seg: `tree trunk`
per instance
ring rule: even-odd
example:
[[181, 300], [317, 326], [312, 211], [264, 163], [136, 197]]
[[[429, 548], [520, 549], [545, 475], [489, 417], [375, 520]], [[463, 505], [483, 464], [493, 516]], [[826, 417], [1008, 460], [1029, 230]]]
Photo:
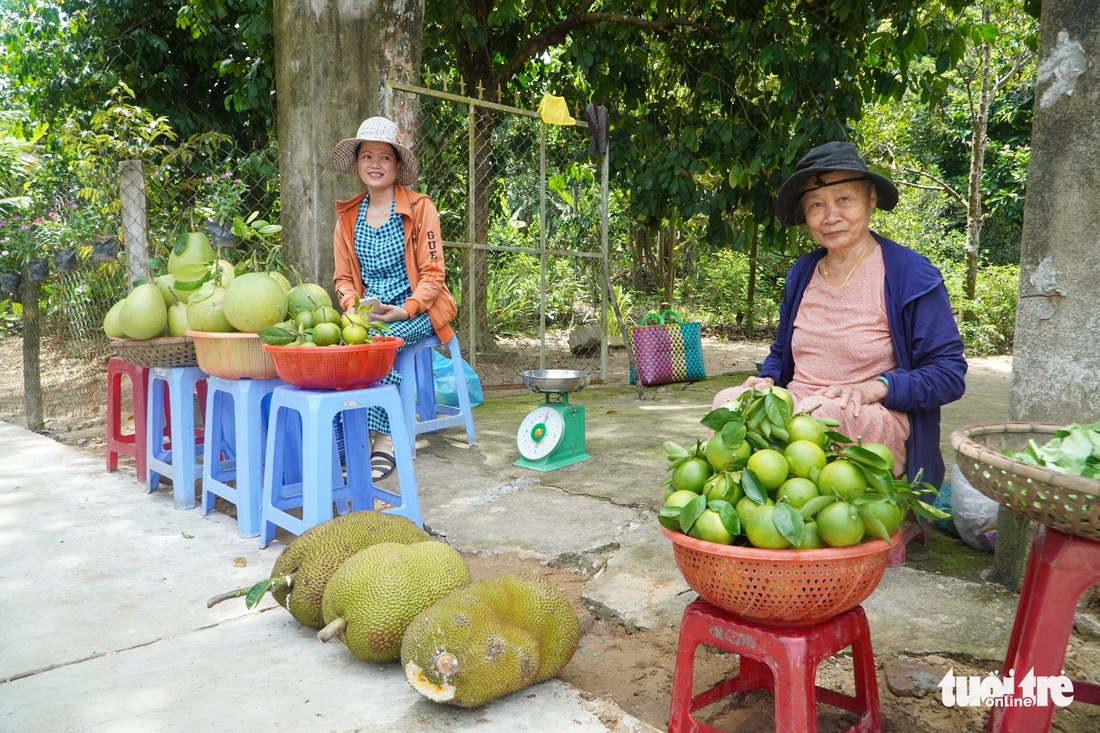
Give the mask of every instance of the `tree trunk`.
[[748, 260], [749, 272], [745, 298], [745, 324], [747, 337], [752, 339], [755, 329], [755, 320], [754, 307], [757, 273], [759, 237], [759, 227], [755, 222], [752, 226], [752, 234]]
[[[283, 241], [289, 260], [305, 278], [331, 290], [334, 271], [332, 240], [335, 223], [334, 201], [355, 196], [364, 186], [357, 176], [339, 174], [332, 169], [331, 152], [340, 140], [354, 136], [362, 120], [385, 112], [386, 79], [417, 83], [422, 47], [423, 0], [397, 4], [375, 0], [355, 4], [328, 0], [275, 0], [275, 61], [278, 91], [277, 125], [280, 145]], [[394, 94], [393, 114], [402, 130], [413, 132], [417, 129], [418, 104], [409, 95]]]
[[44, 428], [44, 422], [40, 373], [40, 357], [41, 317], [39, 307], [39, 300], [41, 296], [41, 283], [32, 282], [24, 266], [22, 273], [20, 295], [22, 303], [23, 347], [22, 351], [23, 362], [24, 406], [28, 430], [40, 433]]
[[[970, 164], [968, 181], [967, 218], [967, 231], [965, 247], [965, 286], [968, 299], [973, 300], [975, 296], [980, 250], [980, 233], [984, 218], [982, 210], [982, 191], [981, 187], [984, 165], [984, 155], [988, 142], [986, 133], [992, 96], [990, 81], [991, 69], [991, 48], [989, 42], [983, 42], [979, 48], [980, 60], [980, 82], [978, 106], [972, 116], [972, 130]], [[976, 317], [972, 308], [964, 309], [964, 320], [973, 322]], [[982, 23], [990, 23], [990, 14], [987, 6], [982, 9]]]
[[[1093, 0], [1043, 0], [1033, 128], [1021, 244], [1020, 279], [1014, 347], [1009, 420], [1055, 423], [1092, 422], [1100, 412], [1100, 340], [1097, 336], [1095, 294], [1100, 286], [1100, 260], [1096, 245], [1096, 222], [1100, 220], [1100, 202], [1091, 183], [1100, 180], [1100, 153], [1090, 121], [1100, 107], [1100, 85], [1090, 82], [1097, 72], [1088, 60], [1100, 58], [1100, 22]], [[999, 531], [994, 566], [1001, 579], [1014, 574], [1010, 584], [1016, 585], [1028, 543], [1003, 541]]]

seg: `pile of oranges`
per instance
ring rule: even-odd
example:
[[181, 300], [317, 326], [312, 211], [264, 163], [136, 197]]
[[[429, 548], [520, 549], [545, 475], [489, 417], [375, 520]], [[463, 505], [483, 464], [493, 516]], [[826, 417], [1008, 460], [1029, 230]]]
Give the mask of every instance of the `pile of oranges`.
[[[788, 390], [778, 387], [747, 391], [732, 402], [708, 413], [700, 422], [714, 433], [690, 450], [670, 441], [663, 444], [669, 462], [664, 504], [657, 518], [663, 527], [714, 543], [747, 545], [768, 549], [810, 549], [851, 546], [877, 537], [887, 540], [910, 511], [933, 519], [944, 515], [922, 500], [912, 484], [894, 475], [895, 456], [881, 443], [858, 443], [832, 430], [838, 423], [794, 411], [794, 401]], [[919, 492], [936, 492], [929, 484], [919, 484]]]

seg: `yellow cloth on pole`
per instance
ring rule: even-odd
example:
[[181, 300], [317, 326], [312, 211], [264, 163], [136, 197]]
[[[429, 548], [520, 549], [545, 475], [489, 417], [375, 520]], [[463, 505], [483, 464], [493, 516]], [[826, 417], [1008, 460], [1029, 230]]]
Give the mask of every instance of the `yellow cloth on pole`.
[[546, 94], [541, 101], [537, 111], [543, 121], [548, 124], [565, 125], [575, 125], [576, 120], [570, 115], [567, 107], [566, 100], [562, 97]]

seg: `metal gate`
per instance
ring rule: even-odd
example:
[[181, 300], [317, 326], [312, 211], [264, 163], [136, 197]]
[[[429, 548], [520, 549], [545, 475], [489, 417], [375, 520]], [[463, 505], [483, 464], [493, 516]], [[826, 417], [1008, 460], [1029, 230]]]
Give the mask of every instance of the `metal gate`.
[[458, 327], [465, 359], [476, 369], [485, 388], [521, 387], [519, 373], [528, 369], [564, 368], [591, 371], [594, 382], [603, 381], [608, 373], [608, 165], [606, 149], [596, 158], [589, 156], [590, 138], [585, 120], [566, 126], [546, 124], [538, 113], [512, 106], [486, 100], [480, 88], [476, 99], [468, 96], [460, 79], [456, 95], [445, 77], [440, 90], [389, 81], [387, 109], [392, 111], [394, 94], [413, 95], [421, 108], [415, 138], [420, 166], [419, 190], [432, 198], [440, 213], [448, 285], [459, 302]]

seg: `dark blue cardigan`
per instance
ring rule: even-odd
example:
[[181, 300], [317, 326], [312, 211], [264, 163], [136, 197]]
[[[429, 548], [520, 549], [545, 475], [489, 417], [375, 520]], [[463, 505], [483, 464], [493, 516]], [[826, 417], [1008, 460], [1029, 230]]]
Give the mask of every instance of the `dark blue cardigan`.
[[[888, 324], [894, 347], [896, 370], [885, 374], [890, 385], [884, 403], [887, 408], [907, 413], [911, 432], [906, 443], [908, 477], [911, 482], [922, 468], [922, 480], [936, 487], [941, 486], [946, 471], [940, 449], [940, 407], [961, 397], [965, 391], [966, 360], [963, 355], [964, 345], [953, 316], [948, 294], [940, 271], [923, 255], [872, 232], [881, 247], [885, 268], [885, 296]], [[800, 257], [788, 272], [780, 314], [778, 333], [760, 373], [782, 386], [790, 382], [795, 371], [791, 346], [795, 316], [814, 269], [828, 251], [822, 248]]]

